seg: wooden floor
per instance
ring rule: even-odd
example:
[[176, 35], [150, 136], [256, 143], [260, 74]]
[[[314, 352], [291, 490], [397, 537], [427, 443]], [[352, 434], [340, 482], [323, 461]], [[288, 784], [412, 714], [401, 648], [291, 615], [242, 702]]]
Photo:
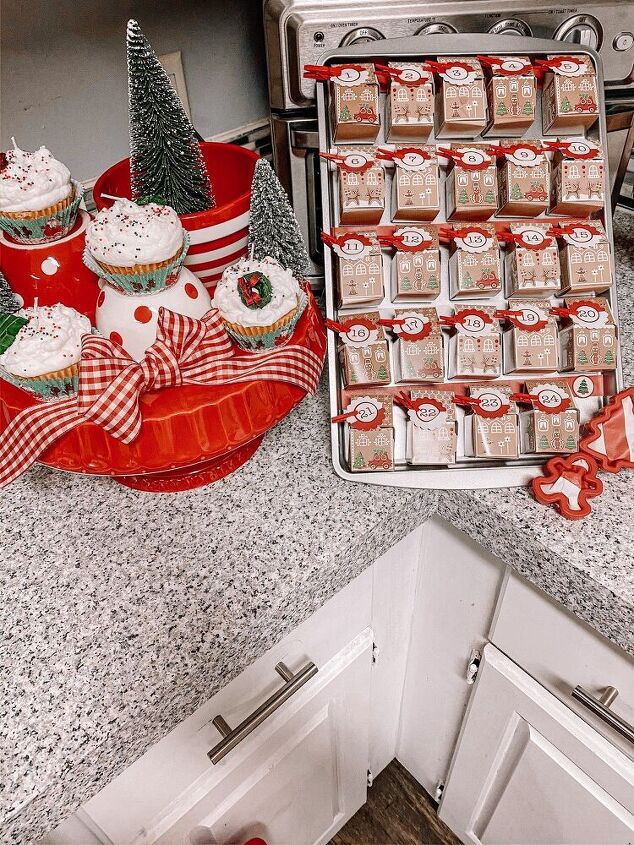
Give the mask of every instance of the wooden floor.
[[386, 769], [377, 776], [372, 787], [368, 791], [367, 802], [331, 841], [330, 845], [460, 845], [459, 841], [436, 815], [436, 805], [426, 792], [398, 761], [394, 760]]

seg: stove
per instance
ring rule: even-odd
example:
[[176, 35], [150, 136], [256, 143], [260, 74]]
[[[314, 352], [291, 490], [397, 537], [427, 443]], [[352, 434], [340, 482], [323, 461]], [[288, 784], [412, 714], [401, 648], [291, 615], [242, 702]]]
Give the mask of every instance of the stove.
[[526, 11], [526, 0], [428, 0], [424, 3], [400, 0], [376, 0], [361, 2], [344, 0], [264, 0], [264, 21], [274, 162], [279, 176], [290, 196], [308, 245], [312, 263], [311, 281], [319, 288], [322, 274], [321, 222], [318, 145], [314, 81], [303, 79], [302, 72], [305, 64], [316, 64], [326, 50], [359, 43], [416, 35], [425, 36], [467, 32], [533, 36], [586, 45], [598, 51], [603, 61], [609, 139], [608, 153], [613, 184], [613, 208], [616, 204], [634, 140], [634, 0], [608, 0], [566, 5], [545, 0], [532, 0], [530, 11]]

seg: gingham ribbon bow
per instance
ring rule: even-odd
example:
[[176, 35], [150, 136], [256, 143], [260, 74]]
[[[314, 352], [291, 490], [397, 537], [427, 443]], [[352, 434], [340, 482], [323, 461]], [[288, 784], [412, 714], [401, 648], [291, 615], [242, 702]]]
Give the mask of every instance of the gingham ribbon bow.
[[138, 436], [142, 423], [140, 399], [144, 392], [189, 384], [224, 384], [261, 379], [287, 382], [314, 394], [325, 359], [306, 347], [291, 344], [258, 355], [236, 356], [217, 309], [211, 309], [200, 321], [160, 308], [156, 341], [146, 352], [142, 361], [136, 363], [120, 345], [100, 336], [86, 335], [82, 340], [78, 396], [30, 407], [18, 414], [0, 436], [0, 487], [5, 486], [27, 470], [56, 440], [81, 423], [91, 421], [122, 442], [129, 444]]

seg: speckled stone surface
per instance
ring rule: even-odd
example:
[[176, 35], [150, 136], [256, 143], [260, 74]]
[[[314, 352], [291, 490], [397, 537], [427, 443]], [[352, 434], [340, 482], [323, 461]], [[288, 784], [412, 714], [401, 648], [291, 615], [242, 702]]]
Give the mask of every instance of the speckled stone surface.
[[[57, 824], [206, 700], [412, 529], [437, 511], [620, 646], [634, 653], [632, 639], [634, 596], [631, 475], [610, 478], [592, 517], [581, 525], [569, 523], [532, 502], [524, 490], [437, 493], [362, 486], [337, 479], [330, 465], [326, 394], [324, 388], [269, 434], [255, 457], [234, 475], [205, 489], [174, 495], [146, 496], [107, 480], [61, 475], [39, 467], [0, 494], [0, 542], [4, 560], [0, 577], [0, 714], [0, 839], [4, 843], [27, 845]], [[634, 218], [619, 217], [619, 280], [624, 346], [633, 350], [634, 321], [628, 307], [634, 292], [634, 257], [631, 245]], [[626, 358], [626, 380], [632, 384], [633, 354]]]

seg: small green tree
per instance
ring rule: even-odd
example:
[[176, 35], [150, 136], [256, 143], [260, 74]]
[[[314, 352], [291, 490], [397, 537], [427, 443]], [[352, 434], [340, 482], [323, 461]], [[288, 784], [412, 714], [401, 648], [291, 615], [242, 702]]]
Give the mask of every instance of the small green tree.
[[437, 276], [435, 273], [431, 273], [428, 278], [428, 288], [434, 290], [438, 288], [438, 283]]
[[131, 187], [134, 200], [149, 196], [159, 196], [180, 214], [206, 210], [215, 207], [213, 192], [196, 133], [165, 71], [136, 21], [130, 20], [127, 27], [127, 43]]
[[0, 311], [6, 313], [13, 313], [17, 311], [21, 308], [21, 302], [11, 288], [4, 274], [0, 270]]
[[572, 435], [569, 435], [566, 441], [566, 449], [569, 451], [575, 451], [576, 447], [576, 443], [575, 440]]
[[493, 191], [490, 189], [486, 192], [485, 197], [485, 203], [490, 204], [494, 202], [494, 195]]
[[515, 183], [511, 191], [510, 198], [514, 200], [519, 200], [522, 196], [521, 189], [519, 184]]
[[540, 450], [544, 451], [549, 449], [550, 445], [548, 439], [545, 435], [540, 436], [539, 445]]
[[388, 375], [387, 370], [384, 364], [381, 364], [378, 371], [377, 376], [377, 378], [383, 381], [384, 381], [388, 379]]
[[587, 395], [589, 392], [589, 387], [588, 383], [586, 379], [582, 379], [577, 389], [577, 393], [583, 396]]
[[459, 199], [458, 198], [459, 203], [465, 205], [468, 201], [468, 196], [466, 191], [464, 188], [460, 190]]
[[583, 365], [587, 364], [588, 362], [588, 358], [586, 353], [582, 348], [579, 353], [578, 358], [578, 362]]
[[401, 283], [401, 290], [404, 291], [411, 291], [412, 289], [412, 284], [411, 279], [407, 276], [402, 278]]
[[567, 96], [565, 96], [561, 104], [561, 111], [564, 113], [568, 113], [571, 109], [571, 105], [569, 100]]
[[474, 281], [472, 275], [468, 271], [463, 277], [463, 287], [466, 288], [472, 288], [474, 284]]
[[343, 121], [349, 121], [351, 117], [350, 112], [350, 111], [347, 104], [344, 104], [341, 109], [340, 112], [340, 120]]
[[527, 100], [524, 103], [522, 110], [525, 115], [529, 115], [533, 114], [533, 106], [531, 101]]
[[365, 467], [366, 465], [365, 459], [361, 453], [357, 453], [354, 460], [353, 467], [356, 469], [360, 469]]
[[608, 350], [605, 356], [604, 360], [606, 365], [612, 365], [614, 362], [614, 356], [612, 351]]
[[497, 115], [501, 116], [506, 114], [507, 113], [507, 109], [505, 104], [504, 101], [500, 101], [498, 104], [496, 111]]

